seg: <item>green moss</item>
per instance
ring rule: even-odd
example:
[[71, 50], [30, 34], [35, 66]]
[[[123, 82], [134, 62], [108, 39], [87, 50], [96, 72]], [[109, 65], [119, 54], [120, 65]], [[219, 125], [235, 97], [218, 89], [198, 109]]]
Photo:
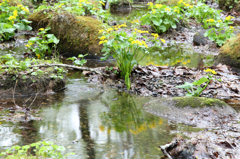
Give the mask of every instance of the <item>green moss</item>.
[[228, 42], [221, 47], [221, 51], [216, 60], [216, 64], [220, 63], [228, 65], [232, 67], [235, 67], [240, 68], [240, 36], [236, 36], [236, 37], [231, 38]]
[[33, 22], [31, 24], [31, 25], [33, 29], [34, 30], [38, 30], [40, 28], [46, 28], [46, 27], [51, 19], [52, 16], [56, 14], [55, 12], [49, 9], [50, 10], [46, 9], [44, 10], [42, 10], [34, 13], [30, 15], [29, 14], [28, 20]]
[[200, 107], [205, 107], [205, 106], [209, 107], [217, 105], [221, 107], [228, 105], [224, 102], [218, 99], [215, 99], [203, 97], [174, 97], [172, 100], [177, 103], [175, 105], [179, 107], [184, 107], [189, 106], [193, 108]]

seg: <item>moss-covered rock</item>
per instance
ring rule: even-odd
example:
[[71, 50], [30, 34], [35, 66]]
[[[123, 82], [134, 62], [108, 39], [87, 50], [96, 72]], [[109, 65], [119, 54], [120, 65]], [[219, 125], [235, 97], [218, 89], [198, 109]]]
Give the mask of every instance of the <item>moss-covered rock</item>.
[[127, 1], [115, 1], [117, 2], [110, 3], [110, 12], [116, 14], [120, 13], [125, 14], [131, 12], [132, 8], [132, 5]]
[[102, 55], [101, 51], [102, 47], [103, 46], [99, 45], [98, 33], [101, 28], [101, 22], [90, 17], [78, 16], [76, 17], [70, 14], [64, 13], [66, 14], [59, 14], [53, 17], [50, 22], [48, 26], [52, 28], [50, 33], [54, 34], [60, 41], [58, 45], [58, 50], [59, 50], [61, 54], [66, 54], [63, 56], [78, 56], [78, 54], [84, 54], [88, 53], [88, 57], [91, 58], [96, 58], [101, 56]]
[[54, 34], [60, 41], [58, 45], [58, 50], [63, 56], [67, 57], [76, 56], [76, 57], [80, 54], [88, 54], [88, 58], [98, 58], [102, 55], [101, 50], [103, 45], [99, 45], [98, 33], [101, 28], [101, 22], [97, 20], [90, 17], [82, 16], [75, 16], [65, 12], [58, 13], [51, 10], [43, 10], [32, 14], [29, 16], [28, 20], [32, 21], [32, 27], [36, 30], [42, 27], [47, 27], [47, 26], [51, 27], [50, 33]]
[[228, 65], [232, 67], [240, 68], [240, 37], [238, 34], [238, 36], [231, 38], [233, 39], [228, 40], [228, 42], [222, 46], [220, 50], [221, 50], [215, 61], [215, 65], [216, 64], [220, 63]]

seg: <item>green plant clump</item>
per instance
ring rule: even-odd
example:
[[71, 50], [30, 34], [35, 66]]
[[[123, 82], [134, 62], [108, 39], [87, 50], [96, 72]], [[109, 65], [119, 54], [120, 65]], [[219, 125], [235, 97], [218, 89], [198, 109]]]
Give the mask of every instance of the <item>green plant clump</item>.
[[[203, 90], [206, 89], [206, 88], [210, 82], [214, 79], [216, 78], [213, 78], [213, 75], [218, 74], [215, 71], [215, 70], [208, 69], [203, 71], [208, 72], [208, 77], [205, 76], [201, 78], [198, 80], [196, 80], [192, 83], [185, 82], [184, 85], [176, 86], [178, 88], [182, 88], [187, 90], [187, 94], [184, 96], [193, 97], [199, 97]], [[201, 85], [205, 83], [206, 82], [207, 82], [204, 87], [201, 87]], [[193, 87], [195, 86], [199, 86], [197, 88]], [[221, 79], [218, 80], [221, 81]]]
[[27, 25], [32, 22], [23, 18], [27, 18], [27, 15], [29, 12], [28, 8], [24, 6], [20, 5], [14, 6], [10, 6], [9, 4], [9, 0], [3, 0], [1, 4], [0, 2], [0, 41], [7, 40], [8, 40], [14, 36], [16, 30], [20, 31], [21, 30], [29, 30], [33, 29], [29, 26]]
[[[120, 71], [120, 77], [125, 78], [125, 83], [127, 86], [128, 90], [130, 89], [131, 85], [130, 79], [129, 77], [131, 73], [134, 66], [149, 53], [148, 46], [144, 40], [139, 40], [139, 38], [142, 38], [139, 34], [148, 34], [148, 31], [143, 31], [135, 29], [131, 34], [132, 35], [128, 35], [125, 31], [120, 29], [122, 27], [126, 27], [126, 24], [121, 24], [123, 25], [118, 25], [113, 28], [105, 29], [107, 30], [100, 30], [100, 40], [99, 45], [103, 44], [103, 47], [102, 52], [104, 52], [102, 60], [106, 60], [107, 59], [111, 56], [116, 60], [116, 64]], [[161, 47], [161, 43], [165, 43], [165, 39], [157, 40], [158, 36], [158, 34], [151, 34], [155, 37], [152, 41], [155, 45], [157, 47]], [[143, 38], [147, 38], [146, 36], [143, 36]]]
[[[66, 149], [62, 146], [54, 145], [53, 142], [43, 141], [44, 142], [40, 141], [39, 142], [33, 143], [29, 145], [21, 146], [15, 145], [17, 146], [13, 146], [9, 149], [4, 152], [1, 153], [0, 156], [4, 157], [6, 159], [21, 159], [26, 158], [31, 159], [48, 158], [52, 158], [61, 159], [65, 158], [70, 155], [74, 155], [74, 153], [69, 153], [65, 155], [64, 156], [61, 152], [65, 150]], [[36, 155], [34, 155], [30, 154], [28, 150], [30, 150], [32, 148]]]
[[[52, 53], [52, 51], [54, 48], [56, 52], [56, 46], [59, 42], [59, 40], [53, 35], [55, 34], [47, 34], [47, 31], [50, 30], [50, 27], [45, 28], [47, 29], [41, 28], [38, 30], [41, 32], [39, 32], [37, 37], [34, 37], [30, 38], [27, 45], [24, 45], [29, 48], [30, 48], [31, 51], [34, 52], [38, 59], [43, 58], [46, 54], [51, 55]], [[34, 48], [34, 44], [37, 44], [36, 48], [35, 46]], [[54, 44], [53, 45], [51, 48], [50, 44]]]

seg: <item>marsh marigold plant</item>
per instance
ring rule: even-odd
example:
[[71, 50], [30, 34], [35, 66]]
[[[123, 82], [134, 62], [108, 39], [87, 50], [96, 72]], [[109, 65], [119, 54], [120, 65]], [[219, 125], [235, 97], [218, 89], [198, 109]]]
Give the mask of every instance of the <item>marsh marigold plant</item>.
[[[125, 85], [126, 83], [128, 89], [130, 89], [131, 84], [130, 83], [130, 79], [129, 77], [132, 71], [132, 69], [140, 60], [144, 58], [145, 55], [149, 53], [149, 47], [147, 43], [147, 40], [143, 40], [141, 35], [139, 34], [148, 34], [148, 32], [135, 29], [132, 33], [127, 33], [123, 30], [121, 30], [122, 27], [126, 27], [126, 24], [120, 24], [122, 25], [117, 25], [112, 28], [109, 28], [105, 30], [100, 30], [99, 33], [99, 38], [100, 40], [99, 45], [103, 45], [102, 53], [103, 52], [104, 52], [102, 60], [106, 60], [111, 56], [116, 60], [116, 64], [120, 71], [120, 76], [124, 78], [125, 78]], [[156, 46], [160, 47], [164, 40], [163, 38], [161, 42], [157, 38], [158, 36], [154, 34], [152, 38], [152, 41], [155, 45]], [[141, 41], [140, 39], [141, 36]]]

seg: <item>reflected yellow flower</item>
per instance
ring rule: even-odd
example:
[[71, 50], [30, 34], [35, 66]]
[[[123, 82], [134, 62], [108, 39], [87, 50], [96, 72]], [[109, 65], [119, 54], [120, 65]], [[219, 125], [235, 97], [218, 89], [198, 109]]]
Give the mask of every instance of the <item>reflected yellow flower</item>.
[[39, 60], [41, 57], [41, 56], [42, 55], [38, 54], [36, 55]]
[[158, 123], [160, 125], [162, 125], [163, 121], [163, 119], [160, 119]]
[[102, 125], [99, 126], [100, 131], [103, 131], [101, 132], [105, 131], [105, 127]]

